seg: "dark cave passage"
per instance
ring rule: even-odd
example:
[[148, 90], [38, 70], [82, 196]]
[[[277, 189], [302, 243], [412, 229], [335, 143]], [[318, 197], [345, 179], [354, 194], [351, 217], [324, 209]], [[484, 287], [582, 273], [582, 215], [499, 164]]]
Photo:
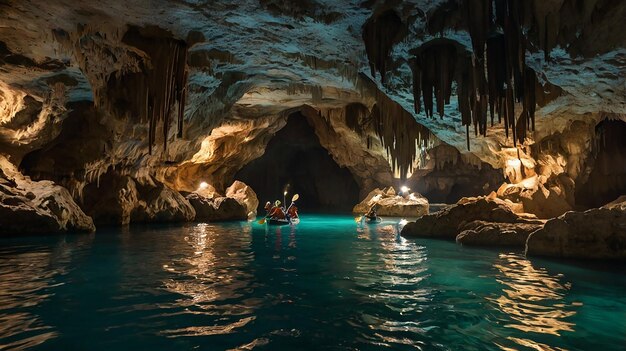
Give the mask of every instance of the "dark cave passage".
[[245, 166], [235, 175], [235, 179], [242, 181], [251, 186], [257, 194], [259, 201], [259, 213], [263, 213], [262, 208], [266, 201], [282, 200], [284, 188], [288, 185], [287, 203], [292, 195], [297, 193], [301, 196], [298, 202], [298, 206], [301, 211], [345, 212], [350, 211], [359, 200], [359, 187], [351, 173], [348, 169], [340, 167], [320, 144], [319, 139], [305, 117], [299, 113], [294, 113], [288, 119], [287, 123], [270, 141], [263, 156], [251, 162]]
[[597, 145], [596, 146], [596, 155], [592, 165], [592, 169], [586, 181], [576, 188], [575, 199], [577, 205], [589, 207], [598, 207], [603, 205], [616, 199], [621, 195], [626, 194], [626, 123], [618, 120], [604, 120], [596, 126]]

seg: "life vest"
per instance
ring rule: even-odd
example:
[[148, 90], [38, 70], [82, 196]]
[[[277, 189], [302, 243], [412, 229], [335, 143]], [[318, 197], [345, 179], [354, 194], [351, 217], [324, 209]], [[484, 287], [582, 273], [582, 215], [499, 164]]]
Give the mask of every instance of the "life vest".
[[288, 216], [291, 218], [298, 218], [298, 215], [297, 210], [298, 210], [296, 206], [291, 206], [288, 210]]
[[270, 212], [268, 216], [268, 217], [278, 219], [285, 219], [285, 214], [281, 207], [274, 207]]

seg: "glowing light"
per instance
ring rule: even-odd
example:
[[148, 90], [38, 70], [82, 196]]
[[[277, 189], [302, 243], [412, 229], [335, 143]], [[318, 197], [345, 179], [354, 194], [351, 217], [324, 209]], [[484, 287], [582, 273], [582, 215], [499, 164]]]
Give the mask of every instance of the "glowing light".
[[284, 191], [284, 195], [287, 195], [287, 191]]
[[402, 192], [405, 193], [409, 191], [411, 189], [406, 186], [402, 186], [401, 189]]
[[209, 184], [208, 183], [203, 181], [203, 182], [200, 183], [199, 188], [199, 189], [203, 190], [208, 188], [209, 186]]

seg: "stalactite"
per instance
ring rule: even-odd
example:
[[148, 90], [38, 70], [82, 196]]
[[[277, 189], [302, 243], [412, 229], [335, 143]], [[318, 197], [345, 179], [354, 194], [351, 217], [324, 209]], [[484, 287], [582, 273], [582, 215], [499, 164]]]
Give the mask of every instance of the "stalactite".
[[376, 103], [372, 109], [370, 117], [375, 131], [392, 162], [392, 168], [399, 171], [403, 180], [411, 170], [420, 148], [415, 146], [425, 145], [428, 141], [430, 136], [430, 131], [422, 125], [416, 122], [412, 114], [405, 110], [405, 109], [382, 92], [378, 92], [376, 96]]
[[[534, 130], [534, 118], [536, 102], [542, 101], [542, 90], [537, 88], [536, 73], [525, 64], [527, 40], [522, 29], [529, 4], [518, 0], [465, 0], [465, 12], [468, 28], [472, 41], [473, 53], [471, 57], [458, 51], [454, 45], [444, 39], [435, 39], [410, 52], [415, 55], [412, 60], [414, 105], [416, 113], [421, 113], [420, 96], [424, 105], [424, 112], [427, 117], [433, 117], [433, 92], [435, 96], [437, 112], [443, 117], [445, 103], [449, 102], [452, 80], [456, 80], [457, 84], [458, 107], [461, 114], [461, 121], [469, 135], [469, 125], [474, 126], [474, 133], [485, 136], [487, 132], [487, 113], [493, 126], [496, 113], [500, 123], [503, 119], [507, 139], [510, 131], [515, 145], [519, 142], [523, 143], [529, 130]], [[523, 108], [518, 118], [515, 114], [515, 102], [521, 103]]]
[[371, 74], [374, 78], [377, 71], [380, 73], [382, 82], [384, 83], [386, 74], [389, 56], [393, 45], [403, 37], [407, 31], [406, 25], [402, 21], [395, 11], [390, 9], [373, 15], [366, 22], [363, 27], [362, 36], [365, 43], [366, 51], [370, 64]]
[[444, 108], [445, 104], [449, 103], [452, 92], [452, 82], [454, 78], [457, 56], [457, 48], [448, 40], [443, 39], [441, 40], [434, 40], [428, 44], [423, 46], [418, 52], [413, 52], [416, 56], [412, 61], [414, 104], [416, 113], [421, 112], [420, 95], [421, 92], [423, 98], [425, 114], [429, 117], [433, 117], [433, 93], [435, 96], [435, 100], [437, 111], [442, 118], [445, 113]]
[[347, 104], [344, 109], [344, 117], [346, 125], [351, 129], [359, 134], [365, 134], [363, 133], [366, 128], [365, 124], [366, 120], [370, 113], [369, 109], [364, 105], [360, 103], [356, 102]]
[[[131, 27], [124, 36], [123, 42], [144, 51], [149, 59], [141, 68], [140, 72], [118, 73], [108, 77], [105, 103], [109, 110], [122, 115], [138, 116], [140, 122], [148, 122], [149, 126], [148, 136], [149, 152], [151, 153], [156, 140], [156, 130], [161, 124], [164, 150], [167, 146], [172, 114], [176, 114], [177, 119], [177, 136], [182, 137], [187, 79], [187, 46], [184, 41], [173, 39], [170, 33], [156, 27], [139, 28]], [[178, 112], [172, 108], [177, 105]]]

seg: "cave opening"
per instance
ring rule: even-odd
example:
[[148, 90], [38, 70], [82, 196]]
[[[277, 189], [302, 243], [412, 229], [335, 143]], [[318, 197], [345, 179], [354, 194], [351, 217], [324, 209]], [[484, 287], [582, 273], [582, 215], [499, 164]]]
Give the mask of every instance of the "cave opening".
[[595, 156], [592, 161], [591, 170], [585, 182], [577, 186], [575, 194], [576, 205], [588, 207], [598, 207], [603, 205], [616, 199], [621, 195], [626, 194], [626, 122], [618, 120], [604, 120], [597, 125], [595, 129], [596, 133], [596, 144], [594, 147]]
[[298, 207], [302, 212], [348, 212], [359, 200], [359, 186], [349, 170], [338, 165], [329, 153], [321, 144], [312, 126], [299, 111], [290, 115], [285, 126], [275, 134], [269, 142], [263, 156], [249, 163], [236, 173], [234, 178], [247, 184], [254, 189], [260, 201], [259, 206], [259, 213], [264, 213], [262, 209], [266, 201], [283, 200], [283, 192], [288, 185], [287, 203], [293, 194], [299, 194]]

